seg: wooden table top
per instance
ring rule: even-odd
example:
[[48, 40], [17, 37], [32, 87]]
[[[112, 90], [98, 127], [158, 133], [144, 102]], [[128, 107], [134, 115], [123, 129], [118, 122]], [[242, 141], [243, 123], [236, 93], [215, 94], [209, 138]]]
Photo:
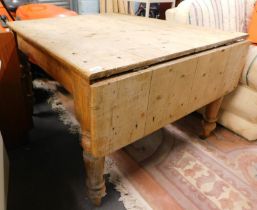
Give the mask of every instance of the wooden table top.
[[87, 15], [71, 17], [25, 21], [17, 21], [9, 23], [10, 28], [18, 34], [22, 38], [34, 46], [38, 47], [51, 56], [72, 68], [69, 68], [89, 80], [101, 79], [116, 74], [123, 72], [132, 71], [183, 56], [228, 44], [244, 39], [247, 34], [234, 32], [226, 32], [202, 28], [189, 25], [173, 24], [166, 21], [133, 16], [119, 15]]

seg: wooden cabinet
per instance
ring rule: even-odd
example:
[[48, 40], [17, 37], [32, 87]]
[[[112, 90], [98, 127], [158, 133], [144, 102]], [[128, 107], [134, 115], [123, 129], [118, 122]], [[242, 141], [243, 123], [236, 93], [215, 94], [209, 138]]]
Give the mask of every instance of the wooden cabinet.
[[17, 146], [25, 142], [24, 137], [28, 131], [32, 127], [31, 108], [31, 103], [27, 100], [26, 87], [26, 75], [22, 73], [17, 53], [15, 41], [13, 34], [10, 32], [6, 32], [4, 33], [0, 33], [0, 94], [0, 130], [2, 134], [5, 144], [8, 148]]

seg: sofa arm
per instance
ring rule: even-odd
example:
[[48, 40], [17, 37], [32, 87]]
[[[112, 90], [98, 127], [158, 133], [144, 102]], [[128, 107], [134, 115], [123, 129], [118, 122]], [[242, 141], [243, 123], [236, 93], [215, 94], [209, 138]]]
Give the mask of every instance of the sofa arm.
[[175, 18], [176, 8], [174, 8], [166, 10], [165, 14], [167, 22], [168, 21], [172, 21], [170, 22], [175, 21]]
[[189, 24], [189, 13], [191, 5], [191, 1], [182, 1], [178, 6], [178, 7], [166, 10], [166, 20], [170, 22], [175, 22], [183, 24]]
[[250, 87], [256, 91], [257, 91], [257, 46], [255, 45], [250, 45], [247, 57], [246, 56], [246, 61], [244, 69], [242, 74], [241, 83]]

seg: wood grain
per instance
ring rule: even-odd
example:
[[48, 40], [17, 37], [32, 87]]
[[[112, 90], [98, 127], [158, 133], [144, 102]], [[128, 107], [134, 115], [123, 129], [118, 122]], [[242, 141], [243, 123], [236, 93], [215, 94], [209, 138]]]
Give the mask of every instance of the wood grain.
[[45, 54], [54, 58], [64, 65], [72, 66], [71, 71], [77, 71], [81, 76], [90, 80], [100, 79], [123, 72], [126, 72], [173, 59], [194, 53], [210, 49], [240, 40], [246, 36], [246, 34], [240, 33], [235, 33], [212, 30], [186, 25], [171, 25], [168, 22], [160, 20], [150, 20], [145, 18], [139, 17], [120, 15], [86, 15], [86, 16], [26, 21], [18, 21], [9, 23], [10, 27], [21, 37], [27, 42], [32, 45], [43, 50]]
[[101, 204], [102, 197], [104, 197], [106, 189], [103, 175], [104, 173], [104, 169], [105, 159], [103, 158], [95, 159], [91, 157], [84, 153], [83, 157], [86, 170], [86, 179], [87, 191], [87, 195], [90, 199], [93, 204], [97, 206]]
[[[81, 145], [83, 149], [87, 180], [88, 194], [94, 204], [99, 204], [105, 190], [103, 178], [103, 165], [105, 156], [129, 144], [219, 98], [230, 92], [237, 86], [248, 49], [249, 42], [243, 40], [247, 34], [218, 31], [180, 24], [171, 25], [164, 21], [121, 15], [90, 15], [65, 18], [27, 21], [21, 21], [10, 23], [10, 27], [16, 32], [19, 48], [61, 84], [71, 93], [74, 100], [74, 108], [76, 116], [81, 126]], [[111, 0], [105, 6], [101, 5], [102, 10], [111, 12], [111, 8], [116, 10], [115, 1]], [[120, 0], [118, 4], [120, 10]]]
[[53, 77], [54, 79], [58, 81], [71, 93], [72, 93], [72, 76], [71, 76], [75, 71], [68, 71], [67, 69], [71, 68], [71, 66], [63, 64], [58, 60], [53, 58], [49, 60], [49, 55], [46, 53], [41, 49], [29, 44], [28, 42], [24, 40], [20, 37], [18, 37], [17, 40], [19, 47], [19, 49], [25, 53], [38, 65], [43, 69], [45, 69], [49, 75]]
[[[237, 86], [241, 70], [239, 69], [247, 53], [249, 43], [246, 41], [200, 53], [148, 68], [148, 69], [105, 80], [91, 85], [91, 151], [94, 156], [103, 156], [123, 147], [164, 126], [200, 108], [233, 90]], [[229, 74], [223, 72], [232, 72], [231, 68], [235, 69], [239, 72]], [[225, 79], [226, 83], [226, 89], [220, 87], [223, 83]], [[212, 77], [216, 75], [222, 75], [218, 77]], [[235, 53], [239, 54], [235, 57]], [[237, 63], [236, 59], [240, 60]], [[229, 65], [234, 62], [234, 65]]]
[[208, 104], [205, 109], [204, 118], [202, 122], [202, 132], [200, 135], [201, 138], [204, 139], [208, 138], [215, 129], [216, 127], [216, 123], [218, 119], [218, 116], [219, 112], [223, 99], [223, 97], [220, 98]]

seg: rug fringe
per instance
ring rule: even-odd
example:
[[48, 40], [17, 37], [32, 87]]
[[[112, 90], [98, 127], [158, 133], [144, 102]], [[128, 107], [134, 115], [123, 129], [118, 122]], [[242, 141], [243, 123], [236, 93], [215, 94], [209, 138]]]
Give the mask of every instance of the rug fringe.
[[67, 112], [65, 108], [62, 103], [62, 101], [58, 98], [57, 94], [53, 94], [48, 100], [48, 102], [51, 106], [52, 110], [58, 113], [59, 120], [65, 125], [68, 126], [70, 133], [75, 134], [79, 133], [80, 135], [81, 131], [80, 126], [78, 122], [75, 117], [71, 113]]
[[60, 87], [60, 84], [58, 82], [49, 80], [40, 79], [37, 79], [33, 80], [33, 88], [38, 89], [42, 89], [51, 93], [52, 93], [56, 92], [58, 87]]
[[[123, 202], [124, 206], [127, 210], [152, 210], [152, 209], [143, 198], [118, 169], [118, 167], [114, 161], [110, 157], [106, 157], [105, 166], [105, 174], [110, 174], [109, 178], [109, 182], [113, 184], [115, 188], [121, 195], [119, 201]], [[62, 101], [58, 95], [58, 87], [61, 85], [58, 83], [53, 81], [35, 80], [34, 79], [33, 84], [34, 88], [41, 89], [48, 91], [52, 94], [47, 101], [50, 105], [53, 111], [57, 112], [60, 120], [64, 125], [68, 126], [70, 132], [74, 134], [81, 133], [80, 125], [72, 113], [69, 112], [63, 104]]]
[[115, 189], [119, 192], [121, 196], [119, 199], [119, 201], [123, 202], [124, 206], [127, 210], [152, 210], [152, 209], [143, 198], [124, 176], [120, 171], [117, 166], [115, 162], [110, 158], [112, 157], [107, 157], [105, 163], [105, 174], [110, 174], [109, 181], [111, 183], [115, 186]]
[[[124, 206], [127, 210], [152, 210], [152, 209], [146, 202], [142, 197], [122, 174], [118, 168], [116, 164], [110, 157], [106, 157], [105, 166], [105, 174], [109, 174], [109, 182], [113, 184], [114, 185], [116, 190], [120, 193], [120, 196], [119, 201], [123, 202]], [[80, 133], [80, 126], [79, 124], [72, 114], [67, 111], [65, 107], [62, 103], [60, 99], [58, 98], [58, 94], [53, 94], [53, 96], [49, 98], [48, 102], [50, 103], [53, 110], [59, 113], [59, 118], [62, 122], [64, 124], [68, 126], [71, 133]]]
[[33, 81], [33, 87], [36, 89], [41, 89], [51, 93], [51, 96], [48, 97], [47, 103], [51, 106], [52, 110], [58, 113], [59, 120], [65, 125], [68, 126], [68, 129], [70, 133], [74, 134], [78, 133], [80, 134], [81, 133], [80, 128], [80, 126], [74, 115], [67, 111], [61, 100], [58, 96], [58, 88], [62, 86], [58, 83], [59, 82], [48, 80], [41, 79], [37, 79]]

